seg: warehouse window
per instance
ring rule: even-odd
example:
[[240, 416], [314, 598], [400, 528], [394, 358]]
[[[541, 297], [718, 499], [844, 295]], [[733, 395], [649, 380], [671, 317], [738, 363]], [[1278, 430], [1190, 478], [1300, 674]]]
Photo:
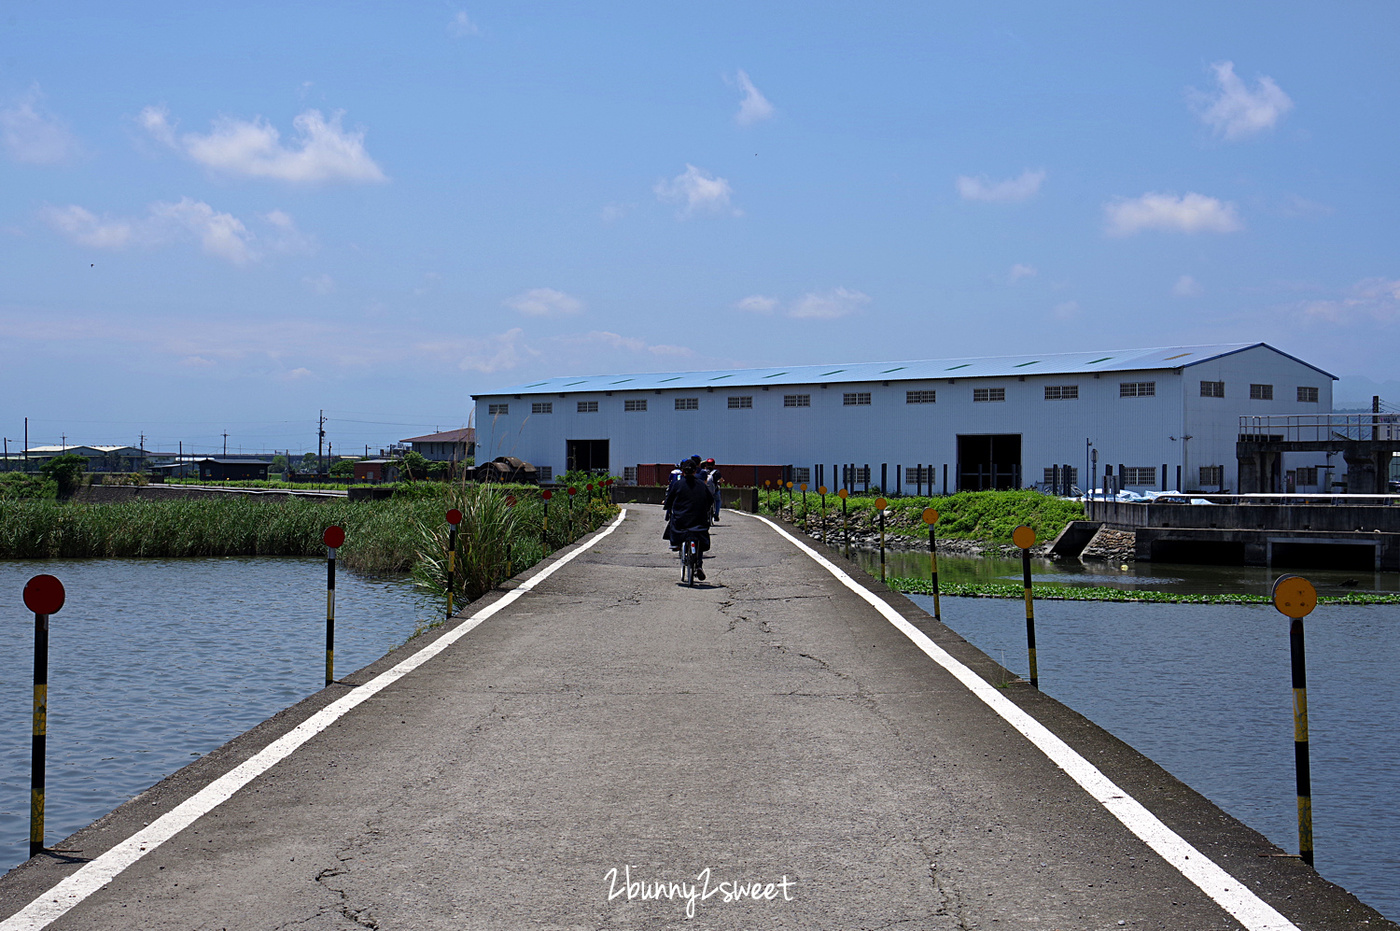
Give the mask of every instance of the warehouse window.
[[974, 388], [973, 393], [973, 402], [1005, 402], [1005, 388]]
[[793, 467], [793, 483], [800, 485], [810, 482], [810, 467]]
[[1157, 470], [1154, 466], [1138, 467], [1125, 466], [1122, 471], [1122, 481], [1125, 486], [1151, 486], [1156, 484], [1157, 476]]
[[1273, 385], [1269, 384], [1250, 384], [1250, 399], [1255, 400], [1273, 400]]
[[936, 391], [932, 390], [914, 390], [906, 392], [906, 404], [936, 403]]
[[639, 399], [637, 400], [624, 400], [624, 412], [645, 412], [647, 409], [647, 399]]
[[921, 485], [925, 483], [932, 485], [935, 477], [935, 467], [931, 466], [922, 466], [918, 467], [905, 467], [905, 483], [912, 485]]
[[674, 399], [674, 406], [676, 411], [685, 411], [698, 410], [698, 398], [693, 397], [689, 398], [683, 398], [679, 397]]
[[1047, 385], [1044, 389], [1044, 398], [1047, 400], [1061, 400], [1078, 399], [1079, 395], [1078, 390], [1078, 385], [1058, 385], [1060, 386]]
[[[1061, 483], [1073, 484], [1077, 484], [1078, 478], [1077, 468], [1071, 467], [1061, 466], [1059, 470]], [[1048, 486], [1053, 484], [1055, 479], [1055, 471], [1053, 467], [1048, 467], [1044, 469], [1044, 476], [1043, 483]]]
[[1199, 483], [1203, 486], [1214, 486], [1218, 487], [1223, 485], [1223, 466], [1217, 465], [1212, 466], [1203, 466], [1199, 467]]
[[868, 406], [872, 404], [871, 396], [871, 392], [852, 392], [843, 394], [843, 406]]
[[635, 483], [637, 480], [637, 466], [629, 466], [624, 468], [624, 481]]
[[1319, 403], [1319, 389], [1316, 387], [1298, 386], [1297, 391], [1297, 401], [1307, 403]]
[[811, 398], [810, 394], [799, 394], [795, 395], [784, 395], [784, 408], [807, 407], [811, 407]]
[[1120, 398], [1149, 397], [1155, 396], [1155, 382], [1131, 382], [1127, 383], [1120, 383]]
[[728, 409], [732, 410], [743, 409], [752, 409], [753, 405], [753, 396], [730, 396], [728, 399]]
[[593, 401], [581, 401], [577, 402], [577, 412], [582, 413], [595, 412], [599, 411], [599, 402], [595, 400]]
[[1225, 398], [1225, 383], [1222, 381], [1200, 381], [1200, 397]]
[[552, 481], [552, 466], [539, 466], [537, 469], [537, 480], [540, 482], [548, 482]]
[[488, 416], [503, 416], [509, 414], [509, 406], [506, 402], [497, 404], [493, 403], [488, 405]]
[[532, 405], [532, 414], [552, 414], [552, 402], [534, 402]]

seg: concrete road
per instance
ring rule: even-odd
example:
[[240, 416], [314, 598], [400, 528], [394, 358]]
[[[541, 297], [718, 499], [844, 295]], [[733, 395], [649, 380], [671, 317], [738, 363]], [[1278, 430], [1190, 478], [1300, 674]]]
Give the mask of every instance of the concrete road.
[[[192, 765], [61, 845], [81, 852], [38, 857], [0, 880], [0, 930], [43, 927], [43, 903], [65, 899], [50, 927], [70, 929], [613, 929], [690, 927], [710, 929], [1061, 929], [1396, 928], [1092, 724], [1019, 682], [940, 624], [823, 550], [861, 582], [851, 588], [764, 522], [732, 513], [715, 531], [707, 584], [683, 589], [655, 507], [631, 506], [626, 521], [565, 565], [543, 564], [514, 584], [554, 571], [526, 593], [495, 593], [467, 610], [500, 609], [477, 626], [429, 634], [350, 679], [364, 684], [437, 638], [461, 638], [389, 685], [360, 686], [366, 699], [165, 841], [152, 832], [213, 783], [279, 739], [293, 739], [356, 689], [335, 685]], [[866, 600], [870, 592], [1004, 697], [1111, 779], [1104, 804]], [[1190, 846], [1178, 848], [1222, 867], [1239, 894], [1262, 905], [1240, 921], [1113, 815], [1136, 799]], [[84, 874], [125, 849], [127, 866], [91, 895], [65, 892]]]

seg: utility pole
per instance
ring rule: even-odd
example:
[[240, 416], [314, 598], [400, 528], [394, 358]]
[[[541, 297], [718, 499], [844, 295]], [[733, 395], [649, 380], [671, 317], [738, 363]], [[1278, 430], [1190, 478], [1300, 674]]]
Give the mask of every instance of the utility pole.
[[29, 444], [28, 421], [28, 417], [24, 417], [24, 451], [25, 471], [28, 472], [28, 456]]
[[225, 458], [227, 458], [228, 452], [227, 444], [227, 440], [229, 435], [227, 431], [222, 434], [224, 443], [223, 444], [223, 454]]
[[324, 411], [321, 409], [318, 424], [318, 443], [317, 466], [317, 471], [321, 472], [322, 451], [324, 440], [326, 434], [324, 429], [325, 423]]

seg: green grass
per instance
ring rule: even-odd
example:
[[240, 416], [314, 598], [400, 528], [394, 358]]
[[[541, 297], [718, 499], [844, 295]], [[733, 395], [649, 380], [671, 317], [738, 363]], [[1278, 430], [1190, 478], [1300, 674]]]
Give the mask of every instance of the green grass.
[[[1034, 586], [1034, 597], [1038, 600], [1093, 601], [1201, 604], [1270, 604], [1268, 596], [1254, 594], [1198, 594], [1132, 590], [1101, 586], [1085, 587], [1043, 584]], [[940, 583], [940, 595], [969, 597], [1024, 599], [1024, 588], [1019, 583]], [[1320, 596], [1318, 604], [1346, 605], [1400, 604], [1400, 594], [1386, 593], [1350, 593], [1343, 596]], [[931, 580], [919, 578], [896, 577], [886, 580], [890, 589], [911, 594], [932, 595]]]
[[[1086, 518], [1082, 503], [1026, 490], [1013, 491], [961, 492], [948, 496], [925, 497], [909, 496], [888, 499], [886, 533], [927, 538], [928, 527], [920, 518], [924, 509], [931, 507], [941, 512], [935, 532], [939, 538], [972, 540], [1010, 545], [1015, 527], [1027, 525], [1035, 529], [1038, 542], [1047, 543], [1054, 539], [1068, 522]], [[853, 530], [869, 531], [876, 527], [875, 495], [848, 497], [846, 505]], [[805, 511], [800, 490], [792, 495], [791, 520], [799, 524], [806, 512], [815, 519], [821, 514], [821, 496], [808, 490]], [[760, 512], [789, 516], [788, 496], [759, 491]], [[835, 494], [826, 495], [828, 520], [839, 526], [843, 504]]]

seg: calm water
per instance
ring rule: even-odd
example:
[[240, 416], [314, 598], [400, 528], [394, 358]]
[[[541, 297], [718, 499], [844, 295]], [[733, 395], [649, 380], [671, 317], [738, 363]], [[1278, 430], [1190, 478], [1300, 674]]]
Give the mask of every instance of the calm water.
[[[30, 577], [44, 572], [59, 577], [68, 592], [65, 607], [51, 618], [47, 757], [46, 840], [52, 845], [202, 755], [322, 687], [324, 678], [325, 559], [254, 559], [0, 561], [0, 843], [0, 871], [28, 857], [33, 646], [33, 615], [24, 608], [21, 591]], [[341, 570], [336, 577], [336, 674], [341, 677], [375, 660], [408, 638], [419, 620], [434, 613], [406, 581], [369, 579]]]
[[[1041, 689], [1116, 735], [1286, 850], [1297, 852], [1297, 835], [1288, 621], [1270, 606], [1210, 606], [1041, 601], [1035, 605], [1038, 677]], [[1319, 608], [1305, 621], [1316, 868], [1392, 919], [1400, 919], [1400, 696], [1400, 605]], [[942, 621], [1010, 670], [1028, 676], [1024, 604], [1014, 599], [943, 598]], [[931, 613], [932, 597], [913, 596], [913, 600]]]

